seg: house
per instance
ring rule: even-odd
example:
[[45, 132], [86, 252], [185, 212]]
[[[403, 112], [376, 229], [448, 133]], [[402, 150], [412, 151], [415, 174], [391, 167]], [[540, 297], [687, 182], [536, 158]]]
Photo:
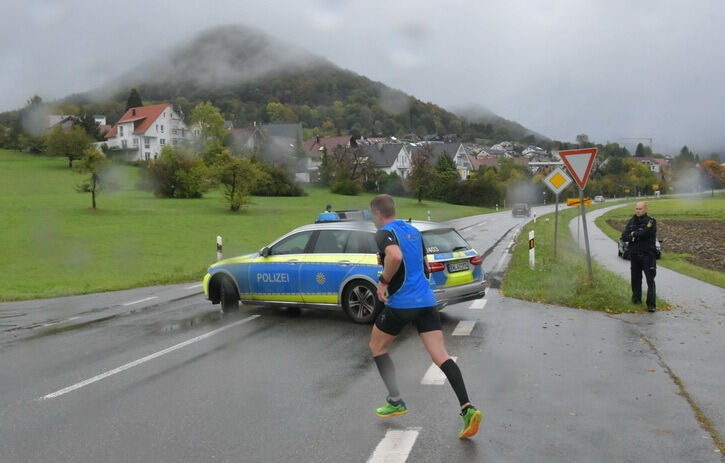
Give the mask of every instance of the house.
[[403, 179], [407, 178], [410, 172], [411, 166], [411, 153], [407, 145], [400, 143], [378, 143], [380, 144], [360, 145], [370, 161], [376, 169], [383, 171], [389, 174], [395, 173]]
[[303, 145], [303, 148], [309, 158], [321, 160], [324, 150], [331, 154], [337, 146], [349, 147], [350, 143], [350, 136], [346, 135], [345, 136], [329, 137], [320, 137], [318, 136], [314, 138], [306, 140]]
[[633, 158], [637, 161], [643, 164], [647, 165], [651, 172], [658, 174], [662, 174], [668, 169], [669, 163], [667, 159], [661, 158]]
[[168, 144], [172, 146], [181, 145], [191, 138], [191, 132], [184, 122], [180, 114], [175, 111], [170, 103], [163, 103], [154, 105], [130, 108], [106, 134], [106, 144], [109, 149], [122, 151], [126, 160], [132, 161], [157, 159], [162, 149]]
[[242, 151], [257, 150], [263, 159], [268, 162], [285, 163], [297, 155], [304, 146], [299, 146], [302, 142], [302, 124], [259, 124], [255, 122], [252, 127], [231, 129], [234, 145]]
[[423, 146], [430, 147], [433, 155], [431, 161], [432, 165], [436, 163], [440, 157], [446, 154], [452, 159], [461, 178], [465, 180], [474, 169], [469, 159], [467, 150], [462, 143], [434, 143], [417, 143], [413, 151], [417, 153]]

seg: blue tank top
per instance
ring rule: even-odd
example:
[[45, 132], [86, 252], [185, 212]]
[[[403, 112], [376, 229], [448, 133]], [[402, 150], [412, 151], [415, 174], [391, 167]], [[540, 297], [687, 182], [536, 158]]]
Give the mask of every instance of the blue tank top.
[[380, 228], [394, 234], [402, 252], [404, 271], [404, 279], [400, 288], [393, 294], [389, 296], [387, 306], [396, 309], [409, 309], [436, 306], [437, 302], [424, 273], [422, 236], [418, 230], [407, 222], [396, 220]]

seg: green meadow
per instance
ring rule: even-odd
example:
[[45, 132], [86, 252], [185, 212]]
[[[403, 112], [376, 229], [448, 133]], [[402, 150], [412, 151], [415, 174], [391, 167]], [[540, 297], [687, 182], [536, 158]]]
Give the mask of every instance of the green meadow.
[[[136, 188], [141, 172], [141, 168], [113, 163], [109, 175], [117, 186], [115, 191], [102, 192], [97, 198], [98, 210], [91, 209], [90, 194], [76, 192], [75, 187], [84, 177], [68, 168], [66, 159], [32, 155], [0, 149], [0, 270], [4, 278], [0, 281], [0, 300], [5, 301], [79, 294], [201, 279], [207, 267], [216, 257], [215, 240], [217, 235], [223, 236], [225, 257], [256, 251], [272, 240], [298, 226], [312, 222], [328, 202], [336, 209], [365, 209], [373, 195], [345, 196], [332, 194], [322, 188], [308, 188], [306, 197], [253, 197], [245, 212], [231, 213], [219, 190], [210, 192], [200, 199], [164, 199]], [[489, 212], [489, 209], [434, 202], [417, 203], [413, 198], [397, 198], [399, 217], [426, 220], [429, 209], [435, 222]]]

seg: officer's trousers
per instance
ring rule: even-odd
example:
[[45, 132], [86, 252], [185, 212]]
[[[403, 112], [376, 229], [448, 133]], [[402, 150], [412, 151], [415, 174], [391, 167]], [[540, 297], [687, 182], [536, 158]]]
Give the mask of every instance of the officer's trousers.
[[656, 255], [647, 253], [633, 253], [631, 256], [631, 275], [632, 301], [636, 303], [641, 302], [642, 284], [642, 272], [645, 276], [647, 285], [647, 294], [646, 303], [648, 308], [656, 308], [656, 291], [655, 287], [656, 265]]

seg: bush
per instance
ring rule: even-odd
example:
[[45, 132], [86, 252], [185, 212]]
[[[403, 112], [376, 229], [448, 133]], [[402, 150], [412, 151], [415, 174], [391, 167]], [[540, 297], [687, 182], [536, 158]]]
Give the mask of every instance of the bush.
[[358, 183], [353, 180], [347, 179], [342, 180], [338, 180], [333, 183], [331, 187], [331, 192], [336, 194], [349, 195], [353, 196], [359, 194], [360, 190]]
[[302, 188], [290, 180], [287, 173], [284, 168], [260, 162], [255, 163], [260, 173], [250, 190], [250, 194], [258, 196], [303, 196], [307, 194]]
[[402, 178], [396, 173], [394, 172], [389, 174], [385, 173], [381, 173], [378, 180], [379, 192], [395, 196], [406, 196], [407, 194]]
[[208, 191], [211, 183], [207, 167], [201, 159], [193, 156], [187, 151], [182, 148], [174, 148], [167, 146], [162, 151], [159, 159], [150, 162], [149, 169], [153, 183], [154, 194], [158, 196], [172, 198], [200, 198], [204, 192]]

